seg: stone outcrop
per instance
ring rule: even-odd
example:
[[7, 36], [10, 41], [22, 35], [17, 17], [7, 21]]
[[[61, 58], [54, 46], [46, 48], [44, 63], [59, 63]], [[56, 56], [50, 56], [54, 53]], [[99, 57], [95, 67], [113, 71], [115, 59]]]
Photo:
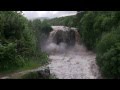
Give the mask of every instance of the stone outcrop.
[[53, 38], [53, 42], [57, 44], [58, 45], [61, 43], [65, 43], [70, 46], [76, 45], [75, 44], [75, 31], [71, 30], [67, 31], [58, 30], [55, 34]]
[[53, 29], [54, 30], [50, 33], [48, 41], [54, 43], [58, 45], [61, 43], [65, 43], [69, 46], [73, 46], [77, 43], [79, 43], [79, 37], [80, 39], [79, 34], [76, 29], [77, 28], [72, 28], [66, 27], [62, 26], [64, 27], [60, 26], [61, 27], [57, 26], [59, 27], [56, 26], [56, 28], [54, 25]]
[[44, 66], [46, 67], [41, 67], [36, 69], [24, 71], [12, 74], [5, 76], [1, 77], [0, 79], [54, 79], [55, 77], [55, 75], [52, 75], [50, 72], [50, 71], [49, 67], [48, 67]]

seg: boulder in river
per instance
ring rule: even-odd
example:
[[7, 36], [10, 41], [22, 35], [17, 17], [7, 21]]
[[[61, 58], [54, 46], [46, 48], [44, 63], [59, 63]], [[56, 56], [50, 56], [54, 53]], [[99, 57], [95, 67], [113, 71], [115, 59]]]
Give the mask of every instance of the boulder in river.
[[31, 72], [27, 73], [20, 78], [22, 79], [55, 79], [55, 76], [50, 73], [50, 71], [49, 67], [46, 67], [45, 69]]

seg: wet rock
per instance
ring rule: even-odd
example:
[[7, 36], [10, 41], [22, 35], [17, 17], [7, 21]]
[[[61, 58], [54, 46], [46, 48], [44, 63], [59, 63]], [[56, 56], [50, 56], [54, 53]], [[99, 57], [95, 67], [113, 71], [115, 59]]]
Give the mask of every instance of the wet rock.
[[42, 67], [35, 69], [24, 71], [15, 73], [5, 76], [1, 77], [0, 79], [53, 79], [53, 76], [50, 72], [50, 70], [48, 66], [43, 66], [45, 67]]
[[48, 42], [52, 43], [51, 42], [56, 44], [59, 45], [61, 43], [65, 43], [69, 46], [74, 46], [77, 41], [78, 44], [79, 40], [78, 41], [79, 37], [79, 34], [76, 28], [72, 28], [61, 26], [54, 26], [52, 27], [53, 29], [52, 33], [51, 31], [50, 33], [48, 41]]
[[53, 38], [53, 42], [57, 44], [58, 46], [61, 42], [65, 43], [70, 46], [71, 44], [71, 46], [75, 45], [75, 40], [76, 42], [75, 37], [75, 31], [73, 30], [66, 31], [60, 30], [58, 30], [55, 34]]
[[53, 27], [53, 31], [50, 32], [48, 39], [46, 42], [46, 44], [44, 46], [43, 51], [49, 53], [47, 54], [52, 54], [52, 55], [57, 53], [62, 54], [60, 53], [64, 53], [70, 48], [71, 48], [80, 43], [80, 37], [79, 33], [76, 28], [72, 28], [61, 26], [53, 26], [52, 29]]
[[45, 70], [43, 70], [37, 71], [39, 77], [42, 77], [44, 79], [48, 79], [50, 76], [50, 70], [48, 66]]
[[22, 76], [21, 75], [21, 79], [49, 79], [51, 76], [49, 67], [47, 67], [47, 68], [36, 71], [34, 71], [27, 73]]

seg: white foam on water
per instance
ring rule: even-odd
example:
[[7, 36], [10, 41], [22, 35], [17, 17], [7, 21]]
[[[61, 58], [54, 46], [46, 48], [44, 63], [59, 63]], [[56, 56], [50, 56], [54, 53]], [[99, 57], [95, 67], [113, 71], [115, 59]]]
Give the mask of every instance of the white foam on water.
[[[64, 26], [52, 26], [53, 30], [50, 34], [49, 40], [48, 40], [49, 42], [46, 47], [46, 52], [48, 52], [50, 54], [49, 57], [51, 60], [50, 64], [48, 65], [50, 68], [51, 73], [55, 74], [57, 78], [62, 79], [94, 79], [101, 78], [101, 74], [100, 74], [98, 66], [96, 64], [96, 59], [95, 61], [96, 55], [92, 52], [88, 51], [85, 47], [85, 46], [79, 43], [80, 40], [79, 39], [80, 37], [78, 32], [76, 30], [76, 43], [74, 47], [69, 47], [69, 50], [67, 47], [66, 43], [61, 43], [58, 45], [52, 42], [52, 40], [57, 31], [57, 30], [61, 30], [65, 31], [69, 30], [69, 28]], [[77, 28], [72, 28], [75, 29]]]
[[101, 76], [99, 72], [98, 67], [96, 64], [95, 58], [96, 56], [94, 53], [87, 51], [85, 47], [81, 45], [80, 47], [79, 45], [79, 49], [77, 48], [76, 50], [75, 48], [70, 50], [64, 54], [58, 54], [50, 55], [49, 58], [51, 59], [51, 63], [49, 65], [51, 73], [55, 74], [57, 78], [62, 79], [94, 79], [101, 78]]

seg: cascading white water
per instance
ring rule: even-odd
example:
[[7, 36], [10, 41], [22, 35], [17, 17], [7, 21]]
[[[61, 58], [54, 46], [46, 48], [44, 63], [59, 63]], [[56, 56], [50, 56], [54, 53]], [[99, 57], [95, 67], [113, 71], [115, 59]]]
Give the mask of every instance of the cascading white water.
[[76, 28], [71, 28], [63, 26], [52, 26], [53, 30], [54, 31], [51, 31], [45, 46], [44, 50], [50, 54], [53, 53], [61, 53], [65, 52], [68, 48], [76, 46], [78, 44], [80, 44], [80, 36]]
[[[56, 75], [57, 78], [60, 79], [98, 79], [102, 78], [100, 73], [99, 70], [98, 66], [96, 64], [96, 59], [95, 61], [96, 56], [95, 53], [92, 52], [87, 50], [84, 45], [80, 42], [80, 36], [76, 29], [77, 28], [72, 28], [72, 30], [70, 30], [70, 28], [62, 26], [53, 26], [53, 31], [51, 32], [50, 33], [49, 37], [47, 41], [44, 45], [43, 50], [49, 53], [49, 59], [51, 59], [51, 61], [48, 66], [50, 69], [50, 73]], [[15, 77], [17, 74], [18, 76], [27, 72], [29, 72], [30, 71], [26, 71], [24, 72], [16, 73], [7, 77], [2, 77], [4, 80], [4, 78]], [[37, 71], [41, 69], [41, 66], [40, 68], [31, 71]], [[68, 32], [72, 32], [73, 33], [72, 35]], [[62, 53], [57, 53], [60, 52]], [[51, 54], [52, 53], [54, 54]]]
[[84, 45], [80, 42], [80, 36], [76, 28], [71, 28], [63, 26], [53, 26], [53, 31], [51, 32], [50, 33], [49, 37], [46, 43], [45, 48], [44, 50], [49, 53], [49, 59], [51, 59], [51, 61], [49, 65], [50, 71], [51, 73], [56, 75], [57, 78], [62, 79], [94, 79], [101, 78], [101, 74], [99, 73], [99, 69], [97, 65], [95, 60], [96, 56], [93, 52], [87, 50]]

